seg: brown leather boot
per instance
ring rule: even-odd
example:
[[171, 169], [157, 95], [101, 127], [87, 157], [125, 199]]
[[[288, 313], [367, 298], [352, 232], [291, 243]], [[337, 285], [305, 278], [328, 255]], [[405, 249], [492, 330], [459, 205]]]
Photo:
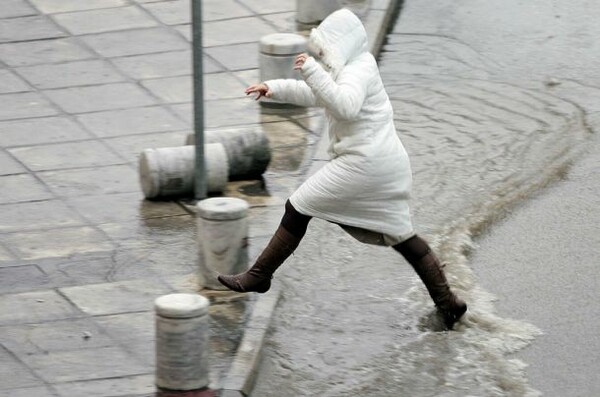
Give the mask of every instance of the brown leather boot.
[[412, 266], [423, 282], [442, 317], [447, 328], [451, 330], [453, 326], [463, 315], [467, 309], [466, 303], [458, 297], [451, 291], [441, 265], [438, 259], [425, 241], [417, 236], [415, 236], [410, 239], [393, 247], [397, 251], [401, 253]]
[[248, 271], [235, 275], [219, 275], [217, 278], [219, 282], [231, 290], [238, 292], [252, 292], [265, 293], [270, 289], [272, 276], [277, 269], [295, 250], [301, 241], [301, 237], [297, 237], [288, 232], [284, 227], [280, 226], [279, 227], [270, 241], [253, 266]]

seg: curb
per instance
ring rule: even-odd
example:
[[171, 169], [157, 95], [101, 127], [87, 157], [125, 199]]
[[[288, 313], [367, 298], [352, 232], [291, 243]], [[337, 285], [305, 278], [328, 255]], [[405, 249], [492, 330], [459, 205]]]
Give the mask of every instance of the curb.
[[[281, 288], [277, 285], [273, 285], [268, 293], [260, 296], [254, 304], [251, 316], [245, 328], [244, 335], [236, 352], [231, 366], [221, 387], [219, 397], [246, 397], [250, 396], [257, 376], [266, 336], [276, 307], [281, 295]], [[382, 6], [370, 9], [363, 21], [367, 30], [370, 47], [370, 51], [377, 56], [383, 45], [391, 22], [402, 4], [402, 0], [385, 0], [377, 2]], [[328, 138], [324, 135], [322, 139]]]
[[269, 328], [273, 313], [281, 295], [281, 287], [273, 285], [267, 294], [261, 295], [254, 304], [251, 316], [248, 322], [242, 339], [234, 357], [233, 362], [221, 388], [220, 397], [244, 397], [249, 396], [254, 385], [265, 341], [265, 337]]

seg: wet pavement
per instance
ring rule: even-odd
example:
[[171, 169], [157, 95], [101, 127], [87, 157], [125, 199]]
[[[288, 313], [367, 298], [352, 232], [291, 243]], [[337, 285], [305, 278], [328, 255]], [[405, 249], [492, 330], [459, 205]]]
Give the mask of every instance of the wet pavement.
[[[60, 0], [12, 0], [0, 10], [0, 396], [71, 396], [125, 397], [154, 396], [154, 321], [152, 307], [155, 297], [174, 292], [198, 292], [202, 283], [196, 273], [197, 259], [196, 228], [192, 201], [144, 201], [138, 181], [137, 163], [140, 152], [146, 148], [182, 146], [192, 129], [190, 1], [114, 0], [90, 1]], [[308, 32], [294, 22], [295, 1], [204, 1], [205, 126], [209, 129], [248, 126], [262, 128], [269, 138], [273, 159], [262, 181], [231, 181], [224, 195], [243, 198], [250, 203], [250, 257], [256, 256], [278, 225], [284, 201], [310, 169], [313, 159], [323, 159], [321, 111], [311, 109], [281, 110], [264, 108], [243, 94], [244, 87], [258, 81], [258, 40], [264, 35], [277, 32]], [[211, 299], [211, 387], [218, 390], [245, 331], [244, 326], [252, 312], [255, 297], [199, 291]], [[384, 29], [389, 1], [376, 1], [360, 11], [374, 43]]]

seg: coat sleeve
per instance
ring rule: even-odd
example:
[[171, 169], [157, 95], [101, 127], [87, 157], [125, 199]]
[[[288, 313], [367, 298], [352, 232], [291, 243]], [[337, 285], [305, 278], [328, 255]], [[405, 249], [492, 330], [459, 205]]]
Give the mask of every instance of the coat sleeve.
[[309, 107], [316, 106], [316, 102], [315, 97], [312, 91], [304, 81], [292, 79], [277, 79], [273, 80], [269, 80], [264, 82], [273, 93], [272, 99], [283, 102], [305, 107]]
[[366, 98], [369, 78], [371, 74], [369, 61], [365, 59], [361, 59], [345, 66], [339, 75], [336, 81], [311, 57], [306, 61], [304, 66], [301, 71], [306, 83], [312, 90], [318, 104], [323, 106], [329, 110], [337, 120], [342, 120], [351, 121], [355, 119], [360, 111]]

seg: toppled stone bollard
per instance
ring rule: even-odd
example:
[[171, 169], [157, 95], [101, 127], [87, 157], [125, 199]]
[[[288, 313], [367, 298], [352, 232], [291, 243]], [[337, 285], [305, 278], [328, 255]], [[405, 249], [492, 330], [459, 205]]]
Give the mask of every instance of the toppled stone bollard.
[[340, 0], [296, 0], [296, 19], [299, 23], [311, 25], [317, 24], [324, 20], [331, 13], [341, 8]]
[[207, 199], [197, 203], [198, 248], [199, 254], [199, 267], [201, 275], [204, 280], [204, 287], [219, 290], [226, 290], [228, 289], [219, 283], [216, 277], [219, 274], [236, 274], [246, 270], [248, 261], [248, 230], [247, 215], [249, 207], [248, 202], [237, 198], [224, 197]]
[[[268, 139], [265, 133], [258, 127], [240, 127], [238, 128], [233, 128], [214, 130], [208, 130], [204, 132], [204, 138], [206, 143], [220, 143], [224, 146], [228, 159], [230, 180], [239, 180], [260, 178], [267, 168], [271, 159], [271, 153]], [[195, 145], [195, 137], [193, 133], [188, 135], [186, 141], [186, 145]]]
[[[273, 79], [301, 79], [299, 72], [294, 69], [294, 62], [297, 55], [306, 51], [306, 47], [307, 41], [303, 36], [291, 33], [276, 33], [267, 35], [262, 37], [259, 44], [259, 57], [260, 79], [262, 81]], [[266, 98], [262, 98], [260, 104], [266, 106], [276, 104], [280, 107], [283, 105], [274, 100]]]
[[171, 294], [160, 297], [155, 300], [156, 328], [156, 368], [155, 383], [160, 388], [172, 390], [194, 390], [207, 388], [209, 384], [209, 348], [208, 344], [209, 322], [208, 312], [209, 302], [205, 297], [193, 294]]
[[[143, 151], [139, 160], [139, 169], [140, 183], [145, 197], [149, 199], [173, 196], [188, 196], [193, 194], [194, 188], [195, 158], [195, 147], [191, 146], [149, 149]], [[227, 185], [229, 172], [228, 158], [223, 145], [218, 143], [205, 144], [205, 155], [206, 177], [208, 192], [215, 193], [222, 192]]]

